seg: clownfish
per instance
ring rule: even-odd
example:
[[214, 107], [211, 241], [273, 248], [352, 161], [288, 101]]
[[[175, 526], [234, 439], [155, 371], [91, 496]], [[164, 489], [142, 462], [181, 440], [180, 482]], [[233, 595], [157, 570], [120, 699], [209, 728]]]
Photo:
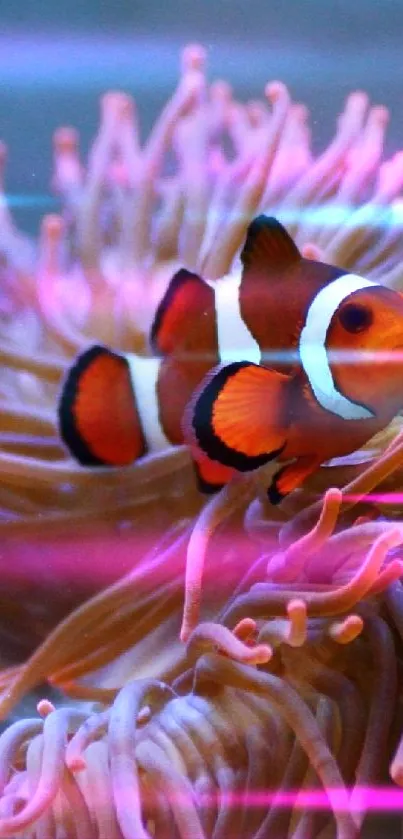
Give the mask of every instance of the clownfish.
[[250, 224], [240, 259], [240, 269], [212, 283], [183, 268], [174, 275], [156, 312], [150, 336], [153, 357], [117, 353], [103, 346], [91, 346], [75, 361], [64, 382], [58, 408], [60, 435], [72, 455], [84, 466], [126, 466], [148, 453], [186, 442], [193, 459], [201, 492], [217, 492], [237, 472], [251, 471], [274, 459], [283, 464], [273, 479], [267, 495], [275, 505], [327, 461], [354, 452], [391, 421], [403, 406], [403, 295], [374, 282], [336, 267], [304, 258], [283, 226], [276, 219], [261, 215]]

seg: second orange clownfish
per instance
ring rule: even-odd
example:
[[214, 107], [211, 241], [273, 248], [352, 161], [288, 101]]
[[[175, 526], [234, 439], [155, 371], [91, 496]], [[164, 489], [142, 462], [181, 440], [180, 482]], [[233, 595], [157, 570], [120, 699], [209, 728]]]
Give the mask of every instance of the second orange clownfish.
[[117, 353], [102, 346], [92, 346], [78, 358], [66, 377], [59, 404], [60, 434], [71, 453], [83, 466], [127, 466], [146, 453], [186, 442], [190, 448], [202, 492], [217, 492], [235, 473], [253, 470], [273, 459], [283, 463], [267, 493], [274, 504], [299, 485], [325, 461], [354, 452], [391, 421], [403, 406], [403, 298], [399, 293], [357, 275], [326, 264], [304, 259], [283, 226], [275, 219], [260, 215], [251, 223], [241, 255], [241, 269], [212, 283], [184, 269], [174, 275], [157, 311], [150, 335], [153, 358]]

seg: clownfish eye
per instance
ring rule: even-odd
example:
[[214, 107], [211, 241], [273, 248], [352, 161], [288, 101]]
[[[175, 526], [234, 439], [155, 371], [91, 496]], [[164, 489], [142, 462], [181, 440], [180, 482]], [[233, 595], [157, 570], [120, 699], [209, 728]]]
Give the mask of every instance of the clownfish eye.
[[356, 334], [363, 331], [370, 327], [373, 321], [373, 312], [366, 306], [361, 304], [351, 303], [344, 306], [339, 313], [339, 319], [341, 324], [347, 332]]

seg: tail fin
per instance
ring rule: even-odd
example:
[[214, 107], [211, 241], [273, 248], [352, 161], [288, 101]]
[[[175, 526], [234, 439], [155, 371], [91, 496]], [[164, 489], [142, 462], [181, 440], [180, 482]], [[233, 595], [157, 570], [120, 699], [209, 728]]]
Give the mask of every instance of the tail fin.
[[130, 377], [129, 365], [125, 357], [102, 346], [95, 345], [83, 352], [70, 369], [63, 385], [58, 407], [58, 417], [61, 436], [72, 456], [83, 465], [96, 467], [129, 465], [145, 452], [145, 443], [140, 424]]

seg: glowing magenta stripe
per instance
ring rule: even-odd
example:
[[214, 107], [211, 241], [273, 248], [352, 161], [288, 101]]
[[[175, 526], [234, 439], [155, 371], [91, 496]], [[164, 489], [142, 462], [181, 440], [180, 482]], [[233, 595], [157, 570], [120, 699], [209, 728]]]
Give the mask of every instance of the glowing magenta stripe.
[[[290, 808], [295, 806], [299, 809], [307, 810], [314, 809], [330, 811], [331, 809], [328, 796], [325, 790], [311, 789], [313, 790], [291, 790], [286, 792], [266, 791], [250, 791], [246, 794], [238, 793], [225, 793], [226, 801], [230, 802], [233, 807], [255, 807], [268, 806], [272, 804], [284, 808]], [[403, 789], [395, 787], [363, 787], [347, 789], [349, 804], [348, 808], [345, 804], [346, 798], [346, 789], [332, 789], [331, 794], [333, 802], [336, 802], [336, 809], [340, 812], [344, 811], [353, 813], [362, 810], [374, 812], [384, 812], [403, 811]], [[220, 799], [220, 796], [198, 796], [198, 805], [204, 804], [217, 803]]]
[[392, 504], [396, 505], [403, 504], [403, 492], [392, 492], [390, 493], [374, 493], [363, 496], [359, 494], [356, 495], [350, 494], [343, 496], [344, 500], [354, 502], [364, 501], [369, 503]]

